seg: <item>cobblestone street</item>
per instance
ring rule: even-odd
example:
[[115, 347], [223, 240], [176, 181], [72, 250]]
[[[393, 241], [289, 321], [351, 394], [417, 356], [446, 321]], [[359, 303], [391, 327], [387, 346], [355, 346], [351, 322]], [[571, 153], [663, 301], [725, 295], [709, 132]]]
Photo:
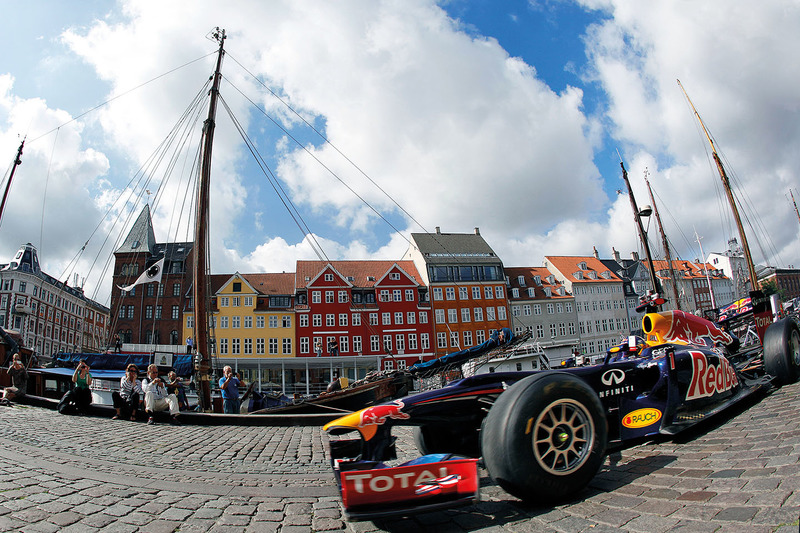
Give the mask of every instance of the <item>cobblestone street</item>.
[[[0, 531], [83, 532], [261, 531], [291, 533], [322, 531], [434, 531], [438, 532], [495, 531], [776, 532], [797, 532], [800, 513], [800, 384], [794, 384], [751, 402], [684, 436], [639, 445], [610, 454], [593, 484], [574, 501], [555, 507], [527, 506], [495, 486], [483, 471], [481, 502], [469, 507], [384, 522], [348, 522], [343, 519], [336, 486], [328, 464], [325, 436], [318, 427], [214, 427], [155, 425], [90, 417], [61, 416], [54, 411], [26, 406], [0, 407], [0, 443], [4, 449], [0, 472]], [[409, 429], [399, 431], [398, 452], [404, 456], [416, 455]]]

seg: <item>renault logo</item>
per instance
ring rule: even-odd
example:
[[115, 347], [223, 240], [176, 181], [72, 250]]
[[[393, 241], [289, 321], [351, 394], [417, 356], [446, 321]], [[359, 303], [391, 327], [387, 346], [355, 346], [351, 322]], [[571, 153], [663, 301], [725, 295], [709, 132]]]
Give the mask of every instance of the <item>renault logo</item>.
[[625, 377], [625, 371], [618, 369], [612, 369], [607, 371], [602, 375], [601, 380], [602, 383], [607, 386], [619, 385], [624, 381]]

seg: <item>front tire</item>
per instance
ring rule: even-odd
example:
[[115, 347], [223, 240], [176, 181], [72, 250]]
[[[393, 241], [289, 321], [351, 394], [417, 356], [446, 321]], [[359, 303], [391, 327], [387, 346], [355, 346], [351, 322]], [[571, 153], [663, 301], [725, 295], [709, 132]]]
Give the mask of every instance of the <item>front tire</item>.
[[795, 321], [791, 317], [777, 321], [768, 327], [764, 336], [763, 351], [764, 366], [767, 373], [773, 377], [776, 384], [783, 385], [794, 383], [800, 376], [800, 331]]
[[490, 475], [504, 490], [521, 499], [533, 502], [550, 502], [562, 500], [582, 490], [596, 474], [604, 459], [608, 430], [603, 408], [595, 392], [583, 381], [577, 377], [563, 372], [545, 372], [530, 376], [516, 383], [500, 396], [488, 414], [481, 440], [484, 460]]

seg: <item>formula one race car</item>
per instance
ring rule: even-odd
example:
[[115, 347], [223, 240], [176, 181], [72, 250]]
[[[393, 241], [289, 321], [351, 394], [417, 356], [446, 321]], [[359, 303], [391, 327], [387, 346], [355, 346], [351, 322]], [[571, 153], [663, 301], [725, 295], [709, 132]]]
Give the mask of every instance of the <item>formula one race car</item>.
[[[598, 472], [609, 446], [620, 446], [627, 441], [660, 434], [676, 434], [775, 382], [779, 385], [794, 382], [800, 377], [800, 335], [797, 323], [789, 317], [767, 327], [762, 346], [740, 351], [738, 339], [706, 319], [678, 311], [647, 313], [643, 319], [644, 337], [630, 337], [628, 341], [611, 349], [602, 364], [551, 371], [492, 373], [465, 378], [439, 389], [368, 408], [328, 423], [324, 429], [332, 436], [330, 452], [346, 512], [350, 519], [374, 518], [454, 506], [478, 499], [477, 459], [481, 457], [488, 473], [500, 487], [518, 498], [539, 503], [563, 500], [582, 490]], [[423, 457], [397, 467], [384, 462], [396, 459], [395, 440], [390, 431], [394, 425], [415, 425], [415, 442]]]

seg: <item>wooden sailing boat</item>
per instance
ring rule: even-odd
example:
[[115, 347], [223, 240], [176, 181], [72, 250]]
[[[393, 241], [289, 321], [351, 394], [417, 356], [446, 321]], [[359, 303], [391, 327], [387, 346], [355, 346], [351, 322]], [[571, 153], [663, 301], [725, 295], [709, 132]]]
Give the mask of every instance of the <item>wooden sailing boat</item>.
[[758, 279], [744, 227], [742, 223], [737, 204], [732, 191], [727, 173], [717, 151], [715, 143], [680, 81], [676, 80], [692, 109], [711, 147], [714, 160], [732, 213], [736, 224], [741, 241], [745, 259], [748, 269], [751, 290], [750, 295], [758, 336], [763, 340], [767, 328], [772, 322], [772, 315], [770, 311], [768, 300], [760, 289]]

